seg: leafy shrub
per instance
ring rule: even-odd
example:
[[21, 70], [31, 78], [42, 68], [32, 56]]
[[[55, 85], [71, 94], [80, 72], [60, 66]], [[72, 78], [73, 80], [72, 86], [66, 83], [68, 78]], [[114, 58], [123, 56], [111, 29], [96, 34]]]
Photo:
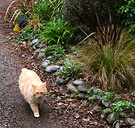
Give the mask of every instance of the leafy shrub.
[[74, 63], [73, 60], [70, 60], [66, 59], [65, 63], [64, 61], [64, 66], [59, 70], [59, 74], [63, 77], [62, 78], [66, 79], [64, 80], [67, 81], [73, 78], [75, 78], [75, 79], [83, 77], [83, 71], [79, 68], [78, 64], [79, 65], [78, 63]]
[[41, 37], [42, 42], [46, 42], [47, 41], [50, 45], [50, 43], [53, 44], [60, 44], [64, 46], [66, 48], [67, 48], [72, 37], [72, 36], [76, 29], [75, 27], [71, 27], [69, 23], [62, 21], [64, 20], [60, 17], [56, 18], [53, 18], [55, 19], [49, 22], [45, 23], [46, 24], [42, 26], [42, 30], [40, 34], [40, 39]]
[[123, 18], [124, 21], [125, 19], [125, 26], [129, 28], [128, 30], [131, 32], [135, 32], [135, 19], [134, 21], [135, 15], [135, 4], [134, 0], [124, 0], [124, 3], [122, 0], [123, 5], [119, 8], [118, 13], [122, 14]]
[[64, 55], [65, 55], [63, 47], [59, 44], [55, 45], [47, 46], [49, 47], [45, 48], [45, 52], [44, 50], [46, 56], [51, 56], [52, 55], [54, 60], [58, 60]]
[[117, 14], [121, 14], [121, 22], [123, 22], [125, 26], [126, 27], [127, 27], [130, 32], [134, 33], [135, 29], [135, 19], [134, 21], [135, 13], [135, 4], [134, 0], [118, 0], [120, 1], [114, 0], [109, 0], [110, 2], [111, 10], [112, 14], [114, 11], [115, 15], [117, 12]]
[[76, 25], [78, 25], [82, 27], [86, 32], [86, 30], [88, 31], [92, 31], [96, 29], [97, 25], [96, 17], [95, 13], [95, 9], [96, 9], [101, 21], [104, 21], [106, 16], [107, 17], [109, 16], [107, 14], [108, 10], [108, 4], [106, 0], [64, 0], [63, 5], [64, 6], [63, 9], [63, 13], [66, 19], [70, 21]]

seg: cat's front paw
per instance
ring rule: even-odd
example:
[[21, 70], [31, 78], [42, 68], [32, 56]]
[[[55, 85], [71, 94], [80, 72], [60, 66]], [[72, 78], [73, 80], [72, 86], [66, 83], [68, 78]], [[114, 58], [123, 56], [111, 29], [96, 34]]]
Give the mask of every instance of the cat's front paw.
[[40, 115], [38, 114], [34, 114], [35, 119], [36, 118], [40, 117]]

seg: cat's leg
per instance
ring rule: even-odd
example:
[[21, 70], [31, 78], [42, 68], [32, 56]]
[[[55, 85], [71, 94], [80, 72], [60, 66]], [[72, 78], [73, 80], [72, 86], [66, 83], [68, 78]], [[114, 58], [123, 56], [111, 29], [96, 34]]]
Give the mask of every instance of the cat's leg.
[[39, 114], [38, 105], [33, 103], [31, 103], [30, 106], [34, 114], [34, 117], [39, 117], [40, 115]]

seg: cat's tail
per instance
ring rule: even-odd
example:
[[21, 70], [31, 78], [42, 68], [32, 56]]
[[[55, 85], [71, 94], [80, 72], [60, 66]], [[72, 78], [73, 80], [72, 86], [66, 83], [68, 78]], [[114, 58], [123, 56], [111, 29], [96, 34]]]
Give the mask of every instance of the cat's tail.
[[28, 70], [27, 68], [22, 68], [22, 72], [24, 72]]

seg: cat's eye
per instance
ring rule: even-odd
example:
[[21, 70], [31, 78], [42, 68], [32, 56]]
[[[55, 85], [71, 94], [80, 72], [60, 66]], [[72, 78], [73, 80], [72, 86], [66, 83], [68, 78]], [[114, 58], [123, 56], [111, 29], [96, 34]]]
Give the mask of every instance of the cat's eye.
[[36, 92], [36, 94], [39, 94], [39, 92]]
[[43, 94], [43, 92], [40, 93]]

